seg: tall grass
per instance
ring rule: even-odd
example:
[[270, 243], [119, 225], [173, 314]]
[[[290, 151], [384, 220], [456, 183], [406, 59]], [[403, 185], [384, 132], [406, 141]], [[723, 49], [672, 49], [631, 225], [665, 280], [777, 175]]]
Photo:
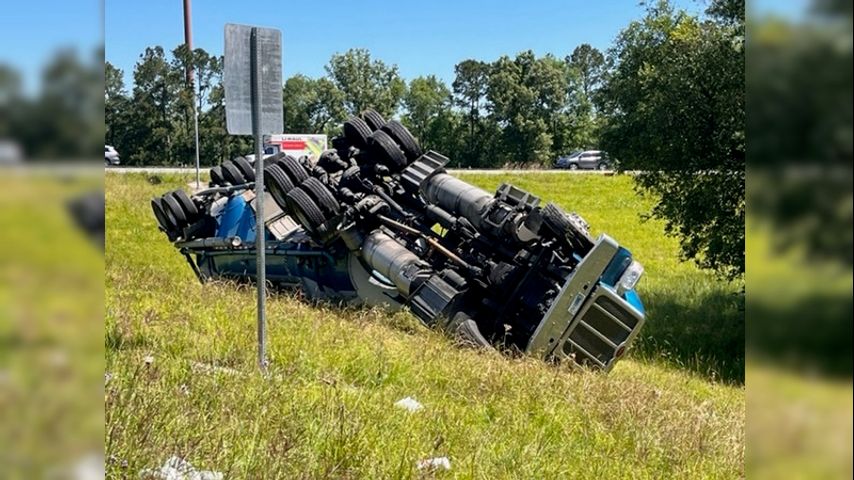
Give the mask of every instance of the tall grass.
[[[648, 204], [635, 196], [627, 179], [620, 177], [519, 175], [512, 181], [584, 215], [596, 231], [606, 231], [629, 247], [648, 268], [641, 292], [648, 299], [649, 317], [645, 338], [637, 350], [608, 376], [573, 371], [539, 361], [462, 348], [440, 334], [424, 329], [410, 314], [308, 305], [289, 295], [273, 296], [268, 304], [271, 369], [268, 379], [255, 373], [254, 290], [243, 286], [217, 282], [202, 286], [157, 228], [148, 210], [148, 198], [187, 182], [187, 177], [165, 177], [155, 186], [143, 175], [107, 175], [106, 323], [106, 443], [108, 476], [122, 479], [178, 455], [202, 469], [221, 471], [229, 478], [404, 478], [430, 476], [469, 478], [599, 478], [737, 477], [743, 474], [744, 389], [731, 378], [724, 380], [729, 352], [695, 337], [714, 329], [703, 324], [717, 321], [722, 329], [738, 322], [727, 301], [703, 311], [704, 296], [738, 290], [675, 260], [676, 242], [661, 236], [661, 225], [637, 220]], [[451, 460], [451, 471], [427, 472], [416, 469], [417, 460], [444, 455]], [[394, 407], [394, 401], [412, 395], [426, 407], [412, 414]], [[467, 176], [468, 180], [490, 189], [508, 177]], [[686, 354], [693, 344], [701, 349], [694, 356]]]

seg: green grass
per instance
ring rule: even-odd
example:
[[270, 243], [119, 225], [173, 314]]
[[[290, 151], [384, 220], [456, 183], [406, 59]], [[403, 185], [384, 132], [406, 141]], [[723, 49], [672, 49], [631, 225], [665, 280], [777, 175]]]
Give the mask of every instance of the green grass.
[[[733, 478], [743, 474], [745, 396], [736, 365], [743, 365], [743, 351], [729, 349], [743, 337], [735, 285], [723, 284], [692, 266], [678, 262], [676, 240], [663, 237], [660, 223], [638, 221], [650, 204], [634, 195], [629, 178], [573, 175], [465, 176], [488, 190], [506, 179], [582, 214], [597, 232], [606, 231], [632, 250], [647, 269], [640, 289], [649, 310], [648, 324], [638, 348], [609, 375], [576, 372], [528, 358], [516, 358], [458, 347], [445, 337], [424, 328], [407, 313], [388, 314], [378, 310], [343, 310], [306, 304], [284, 294], [268, 301], [270, 376], [265, 379], [256, 373], [254, 289], [227, 283], [199, 285], [186, 263], [155, 227], [147, 199], [185, 183], [188, 177], [164, 177], [162, 184], [152, 185], [142, 175], [107, 175], [106, 326], [105, 336], [107, 369], [105, 438], [108, 476], [122, 479], [178, 454], [199, 468], [224, 472], [228, 478], [413, 478], [432, 476], [452, 478]], [[433, 456], [447, 456], [453, 465], [449, 472], [419, 473], [414, 463]], [[411, 414], [393, 407], [394, 402], [406, 396], [416, 397], [426, 408]]]
[[41, 478], [53, 476], [101, 448], [103, 429], [103, 418], [101, 385], [104, 366], [103, 327], [103, 286], [104, 261], [101, 250], [77, 228], [66, 207], [66, 201], [101, 186], [99, 177], [59, 178], [49, 175], [25, 174], [4, 170], [0, 185], [0, 334], [0, 473], [1, 478]]

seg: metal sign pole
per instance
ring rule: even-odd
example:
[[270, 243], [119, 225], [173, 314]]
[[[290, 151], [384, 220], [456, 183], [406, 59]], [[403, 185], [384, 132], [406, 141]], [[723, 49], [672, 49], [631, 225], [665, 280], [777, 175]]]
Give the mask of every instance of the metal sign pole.
[[264, 192], [264, 175], [263, 146], [261, 114], [261, 70], [258, 46], [258, 35], [257, 28], [252, 28], [250, 36], [251, 80], [252, 123], [255, 148], [255, 180], [256, 224], [256, 265], [257, 299], [258, 361], [262, 373], [266, 373], [267, 369], [266, 348], [266, 313], [265, 309], [266, 289], [265, 237]]
[[268, 366], [266, 351], [267, 347], [266, 303], [266, 273], [264, 167], [263, 134], [283, 131], [282, 73], [281, 32], [275, 29], [233, 24], [225, 24], [224, 70], [223, 83], [225, 92], [226, 124], [228, 133], [234, 135], [253, 135], [255, 147], [255, 180], [256, 258], [257, 306], [258, 363], [262, 374], [266, 374]]

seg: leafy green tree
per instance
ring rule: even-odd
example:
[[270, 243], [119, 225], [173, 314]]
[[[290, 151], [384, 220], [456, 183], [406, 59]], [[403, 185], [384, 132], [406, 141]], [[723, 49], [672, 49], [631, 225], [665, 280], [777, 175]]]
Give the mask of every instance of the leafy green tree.
[[743, 11], [738, 18], [721, 18], [715, 15], [702, 19], [674, 9], [665, 1], [650, 7], [644, 19], [633, 22], [621, 32], [611, 53], [615, 64], [602, 93], [602, 107], [609, 120], [602, 137], [602, 146], [621, 162], [623, 168], [642, 171], [635, 178], [638, 186], [658, 199], [651, 214], [666, 221], [666, 232], [680, 238], [683, 257], [731, 278], [744, 273], [744, 174], [745, 170], [744, 57]]
[[156, 164], [171, 163], [174, 158], [174, 145], [175, 141], [174, 124], [176, 117], [176, 104], [181, 86], [183, 72], [176, 71], [170, 63], [163, 48], [159, 46], [146, 48], [134, 68], [134, 86], [132, 95], [134, 132], [129, 136], [132, 140], [126, 147], [129, 151], [128, 159], [130, 163], [145, 164]]
[[42, 73], [42, 89], [37, 99], [29, 104], [14, 136], [34, 159], [71, 159], [90, 158], [99, 150], [104, 131], [101, 109], [104, 100], [99, 87], [103, 81], [102, 58], [97, 58], [97, 54], [88, 62], [80, 58], [75, 50], [61, 50], [49, 61]]
[[21, 90], [21, 78], [17, 71], [8, 66], [0, 64], [0, 138], [11, 137], [15, 131], [18, 120], [21, 110], [20, 106], [22, 101]]
[[403, 121], [414, 134], [419, 137], [424, 145], [434, 145], [441, 142], [429, 136], [432, 123], [438, 119], [442, 114], [450, 109], [452, 99], [450, 89], [433, 74], [426, 77], [417, 77], [410, 82], [407, 92], [403, 99], [403, 104], [406, 112], [403, 117]]
[[514, 60], [506, 56], [502, 57], [492, 65], [487, 92], [491, 114], [495, 122], [503, 126], [502, 132], [503, 154], [499, 161], [520, 164], [550, 162], [552, 155], [553, 130], [555, 126], [554, 112], [559, 111], [566, 102], [566, 75], [562, 63], [550, 55], [537, 59], [532, 51], [519, 53]]
[[854, 184], [851, 161], [854, 149], [851, 112], [854, 56], [850, 48], [837, 48], [840, 43], [851, 39], [851, 2], [828, 0], [814, 3], [814, 14], [798, 23], [780, 19], [770, 19], [750, 25], [751, 39], [747, 48], [752, 67], [746, 85], [751, 108], [747, 121], [748, 149], [752, 170], [748, 193], [752, 216], [759, 223], [769, 223], [774, 232], [774, 246], [783, 252], [797, 246], [811, 261], [833, 261], [850, 269], [854, 258], [854, 236], [851, 229], [854, 212], [851, 207]]
[[21, 96], [21, 78], [17, 71], [6, 65], [0, 64], [0, 105], [4, 105]]
[[[174, 134], [175, 138], [173, 154], [173, 160], [185, 164], [192, 164], [195, 159], [194, 113], [198, 112], [200, 119], [200, 157], [212, 154], [203, 150], [201, 137], [210, 133], [202, 130], [201, 117], [207, 107], [211, 91], [221, 80], [223, 65], [223, 57], [213, 56], [200, 47], [191, 51], [183, 44], [172, 50], [172, 60], [170, 64], [172, 71], [173, 77], [178, 84], [177, 96], [174, 108], [176, 119]], [[192, 79], [188, 76], [192, 72]]]
[[455, 98], [455, 104], [465, 111], [469, 127], [469, 134], [473, 137], [476, 132], [478, 120], [482, 115], [489, 77], [489, 65], [483, 62], [474, 60], [466, 60], [455, 65], [455, 79], [452, 85]]
[[466, 129], [462, 132], [462, 143], [466, 146], [458, 151], [460, 164], [467, 166], [483, 166], [486, 156], [485, 152], [493, 135], [486, 134], [496, 130], [484, 124], [486, 96], [489, 79], [490, 67], [486, 62], [469, 59], [458, 63], [455, 67], [455, 79], [452, 84], [454, 99], [454, 105], [462, 109], [465, 120]]
[[576, 72], [581, 92], [589, 102], [594, 91], [599, 85], [605, 66], [605, 57], [599, 50], [586, 43], [575, 48], [571, 54], [566, 59], [566, 63]]
[[566, 56], [568, 93], [567, 102], [567, 110], [568, 120], [566, 138], [559, 142], [559, 153], [564, 153], [569, 150], [590, 149], [598, 147], [598, 129], [600, 121], [597, 114], [594, 101], [605, 73], [605, 59], [603, 54], [597, 49], [587, 44], [582, 44], [574, 49], [570, 56]]
[[350, 114], [357, 114], [364, 110], [372, 108], [388, 118], [396, 113], [406, 88], [406, 84], [399, 75], [396, 65], [387, 65], [380, 60], [373, 60], [368, 50], [362, 49], [351, 49], [343, 54], [334, 54], [326, 67], [326, 71], [333, 84], [343, 93], [345, 106]]
[[288, 78], [283, 87], [283, 110], [285, 131], [295, 133], [324, 133], [338, 127], [338, 123], [342, 122], [346, 117], [347, 113], [344, 106], [344, 94], [328, 78], [313, 79], [299, 74]]
[[106, 131], [105, 132], [105, 140], [107, 144], [116, 145], [120, 135], [124, 133], [125, 125], [123, 124], [129, 104], [123, 78], [123, 71], [117, 68], [109, 62], [105, 62], [104, 66], [105, 80], [105, 91], [104, 96], [105, 104], [104, 119]]

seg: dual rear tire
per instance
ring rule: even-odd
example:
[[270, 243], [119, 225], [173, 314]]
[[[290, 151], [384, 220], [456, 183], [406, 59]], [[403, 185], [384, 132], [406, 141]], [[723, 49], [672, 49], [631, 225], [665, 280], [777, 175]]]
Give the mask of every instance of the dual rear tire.
[[320, 233], [323, 225], [340, 213], [340, 205], [329, 188], [316, 178], [309, 176], [305, 168], [297, 161], [291, 157], [285, 157], [265, 169], [266, 179], [266, 187], [275, 201], [283, 211], [291, 215], [312, 235]]
[[159, 227], [163, 231], [172, 239], [177, 238], [181, 233], [184, 228], [198, 221], [201, 216], [197, 206], [187, 194], [182, 190], [175, 190], [157, 198], [151, 199], [151, 204], [152, 210]]

